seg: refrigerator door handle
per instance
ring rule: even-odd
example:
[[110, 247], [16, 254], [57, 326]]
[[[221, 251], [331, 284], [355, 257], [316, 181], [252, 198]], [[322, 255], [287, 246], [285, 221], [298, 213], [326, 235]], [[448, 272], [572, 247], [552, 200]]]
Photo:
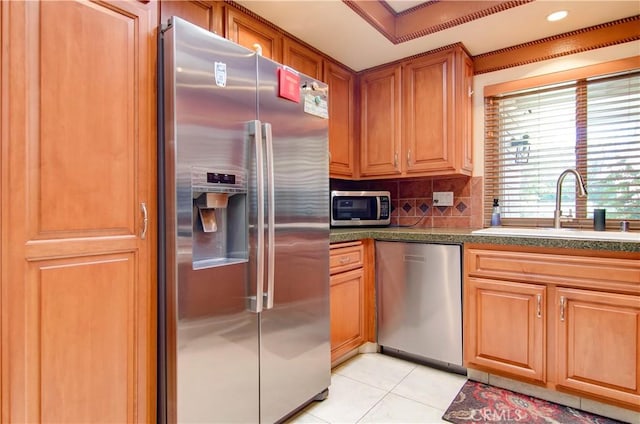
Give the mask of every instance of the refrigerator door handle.
[[266, 143], [266, 159], [267, 181], [267, 218], [268, 222], [267, 235], [267, 288], [265, 308], [272, 309], [274, 305], [274, 289], [275, 267], [275, 189], [274, 166], [273, 144], [272, 127], [270, 123], [264, 123], [264, 132]]
[[256, 303], [251, 312], [260, 313], [263, 309], [264, 275], [265, 262], [264, 259], [264, 225], [264, 165], [262, 126], [259, 120], [250, 121], [250, 135], [254, 136], [256, 160], [257, 222], [256, 270], [256, 289], [255, 302], [253, 297], [250, 297], [251, 304]]

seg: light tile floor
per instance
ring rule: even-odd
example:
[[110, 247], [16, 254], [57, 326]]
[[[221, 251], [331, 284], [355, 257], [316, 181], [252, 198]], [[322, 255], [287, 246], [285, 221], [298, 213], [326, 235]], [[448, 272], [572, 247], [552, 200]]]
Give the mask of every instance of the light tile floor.
[[288, 421], [288, 423], [444, 423], [442, 416], [467, 379], [461, 375], [439, 370], [377, 353], [359, 354], [333, 370], [329, 396], [325, 401], [311, 403], [308, 407]]

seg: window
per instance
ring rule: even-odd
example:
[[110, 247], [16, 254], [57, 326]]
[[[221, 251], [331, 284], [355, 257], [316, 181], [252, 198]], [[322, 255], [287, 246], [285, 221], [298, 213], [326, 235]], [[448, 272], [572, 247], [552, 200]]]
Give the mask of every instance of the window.
[[588, 195], [580, 198], [574, 175], [568, 175], [562, 185], [561, 208], [565, 217], [570, 213], [578, 224], [586, 225], [593, 218], [593, 208], [606, 208], [607, 220], [640, 220], [640, 71], [636, 70], [620, 73], [569, 80], [485, 97], [485, 219], [489, 218], [493, 198], [499, 198], [503, 223], [507, 225], [548, 225], [554, 214], [556, 202], [556, 183], [563, 170], [570, 168], [576, 169], [582, 176], [587, 186]]

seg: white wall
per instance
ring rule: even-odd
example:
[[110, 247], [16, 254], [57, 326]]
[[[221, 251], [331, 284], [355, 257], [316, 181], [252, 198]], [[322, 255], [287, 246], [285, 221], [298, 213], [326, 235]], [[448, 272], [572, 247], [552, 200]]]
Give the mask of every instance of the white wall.
[[473, 119], [474, 165], [473, 176], [484, 176], [484, 87], [490, 85], [572, 69], [624, 58], [640, 55], [640, 41], [635, 41], [614, 46], [594, 50], [564, 57], [507, 69], [475, 76], [473, 82], [474, 97], [473, 102]]

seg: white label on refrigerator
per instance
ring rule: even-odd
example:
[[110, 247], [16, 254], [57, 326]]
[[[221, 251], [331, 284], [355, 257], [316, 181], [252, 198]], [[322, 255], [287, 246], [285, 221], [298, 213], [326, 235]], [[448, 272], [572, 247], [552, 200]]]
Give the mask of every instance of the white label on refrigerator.
[[320, 96], [309, 93], [304, 95], [304, 112], [323, 118], [328, 119], [329, 116], [328, 111], [328, 105], [326, 96]]
[[214, 67], [215, 65], [215, 81], [217, 86], [224, 87], [226, 86], [227, 73], [226, 68], [226, 63], [219, 62], [215, 62]]

